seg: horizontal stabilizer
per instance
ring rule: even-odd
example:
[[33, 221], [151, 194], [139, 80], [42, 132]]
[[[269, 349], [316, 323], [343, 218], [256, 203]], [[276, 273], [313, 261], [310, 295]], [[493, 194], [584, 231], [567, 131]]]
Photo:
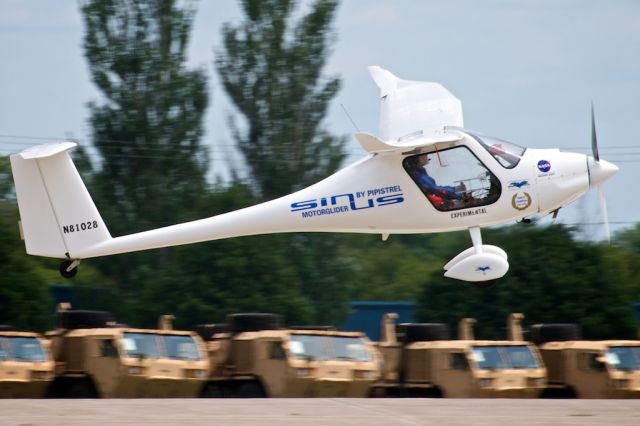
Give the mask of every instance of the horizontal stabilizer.
[[28, 148], [17, 154], [26, 160], [44, 158], [50, 157], [73, 148], [77, 146], [77, 144], [72, 142], [63, 142], [59, 143], [54, 143], [39, 145]]

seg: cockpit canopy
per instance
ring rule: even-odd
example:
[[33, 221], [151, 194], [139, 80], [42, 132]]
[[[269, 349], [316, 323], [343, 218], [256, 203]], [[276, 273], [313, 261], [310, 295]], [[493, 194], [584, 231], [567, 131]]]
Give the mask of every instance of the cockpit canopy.
[[477, 133], [473, 133], [465, 130], [464, 133], [470, 136], [488, 151], [498, 162], [503, 167], [509, 169], [514, 168], [519, 162], [525, 152], [526, 148], [520, 146], [504, 140], [491, 136], [481, 135]]
[[[491, 204], [498, 200], [502, 191], [501, 182], [488, 166], [481, 161], [473, 147], [466, 145], [456, 145], [438, 149], [437, 143], [430, 151], [408, 156], [403, 161], [404, 168], [420, 189], [437, 210], [444, 211], [486, 206]], [[474, 140], [488, 152], [504, 168], [510, 169], [516, 167], [526, 149], [495, 137], [483, 136], [455, 127], [449, 127], [444, 130], [451, 130], [466, 135]]]

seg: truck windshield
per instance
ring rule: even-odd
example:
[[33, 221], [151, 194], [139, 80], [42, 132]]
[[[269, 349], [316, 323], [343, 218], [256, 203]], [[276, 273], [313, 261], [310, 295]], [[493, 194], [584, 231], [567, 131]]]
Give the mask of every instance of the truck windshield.
[[614, 369], [623, 371], [640, 370], [640, 347], [632, 346], [615, 346], [613, 347], [609, 347], [607, 354], [607, 363]]
[[0, 361], [8, 360], [30, 362], [38, 362], [47, 361], [47, 356], [39, 340], [34, 337], [0, 337]]
[[370, 361], [370, 356], [365, 341], [358, 337], [296, 334], [291, 335], [291, 352], [296, 359], [327, 360], [333, 359], [357, 361]]
[[196, 343], [192, 336], [186, 335], [172, 335], [148, 333], [124, 333], [123, 338], [123, 347], [126, 353], [127, 357], [140, 358], [164, 358], [175, 359], [198, 360], [203, 359]]
[[161, 335], [164, 341], [164, 346], [166, 349], [167, 356], [172, 359], [193, 360], [200, 360], [201, 356], [199, 352], [198, 346], [192, 336], [184, 335]]
[[479, 369], [517, 369], [540, 368], [540, 366], [530, 347], [522, 344], [517, 346], [476, 346], [472, 348], [473, 357]]

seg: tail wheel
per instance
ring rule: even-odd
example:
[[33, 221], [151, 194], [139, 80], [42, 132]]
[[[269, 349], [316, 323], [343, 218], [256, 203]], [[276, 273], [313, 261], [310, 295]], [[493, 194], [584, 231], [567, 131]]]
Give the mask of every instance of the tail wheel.
[[75, 277], [78, 271], [79, 260], [64, 260], [60, 266], [59, 271], [62, 277], [69, 279]]

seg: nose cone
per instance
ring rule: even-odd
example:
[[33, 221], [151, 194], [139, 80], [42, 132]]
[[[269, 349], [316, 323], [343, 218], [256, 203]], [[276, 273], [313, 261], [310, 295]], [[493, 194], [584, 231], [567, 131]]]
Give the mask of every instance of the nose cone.
[[589, 172], [590, 186], [595, 186], [599, 185], [614, 175], [619, 169], [616, 165], [604, 160], [596, 161], [590, 156], [588, 159], [588, 168]]

